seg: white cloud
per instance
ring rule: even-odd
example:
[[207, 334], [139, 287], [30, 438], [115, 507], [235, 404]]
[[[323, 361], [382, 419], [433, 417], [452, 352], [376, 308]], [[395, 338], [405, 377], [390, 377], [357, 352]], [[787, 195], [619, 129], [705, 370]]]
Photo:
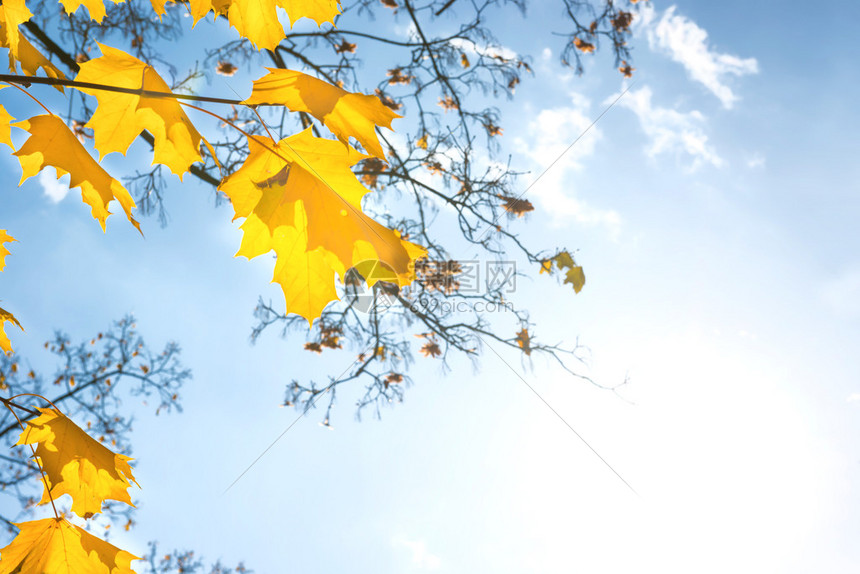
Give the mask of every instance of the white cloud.
[[39, 183], [42, 187], [45, 195], [54, 203], [58, 203], [64, 199], [69, 192], [69, 178], [68, 173], [57, 180], [55, 168], [46, 168], [39, 173], [38, 178]]
[[[643, 130], [650, 140], [646, 153], [650, 157], [668, 153], [678, 155], [689, 155], [693, 161], [687, 168], [692, 171], [706, 163], [719, 167], [724, 166], [724, 161], [709, 144], [703, 126], [705, 119], [701, 113], [695, 110], [688, 112], [680, 112], [676, 110], [657, 106], [652, 103], [653, 94], [650, 87], [646, 86], [636, 91], [630, 91], [618, 101], [618, 105], [629, 109], [635, 113]], [[612, 95], [606, 102], [613, 101], [618, 95]]]
[[853, 393], [847, 398], [847, 402], [860, 402], [860, 393]]
[[425, 542], [421, 540], [410, 540], [401, 535], [392, 539], [392, 545], [396, 547], [400, 547], [408, 549], [411, 553], [411, 563], [414, 568], [422, 570], [437, 570], [441, 563], [440, 558], [427, 550]]
[[590, 102], [583, 96], [572, 92], [570, 106], [541, 110], [529, 124], [527, 141], [519, 137], [515, 141], [515, 147], [525, 150], [525, 154], [538, 166], [530, 180], [525, 180], [531, 187], [526, 195], [527, 199], [534, 197], [551, 213], [556, 222], [572, 218], [581, 223], [608, 225], [616, 233], [621, 219], [616, 212], [594, 208], [571, 194], [571, 172], [581, 171], [584, 167], [583, 160], [593, 154], [596, 143], [603, 136], [597, 126], [589, 127], [593, 121], [588, 114]]
[[751, 169], [764, 168], [766, 164], [766, 158], [762, 154], [758, 153], [754, 153], [751, 157], [748, 158], [746, 163], [747, 167]]
[[637, 29], [645, 31], [651, 49], [665, 53], [675, 61], [683, 65], [692, 79], [702, 84], [717, 97], [725, 108], [731, 108], [738, 98], [727, 83], [729, 76], [740, 76], [758, 73], [758, 61], [754, 58], [741, 58], [737, 56], [717, 51], [708, 45], [708, 33], [694, 22], [684, 16], [675, 14], [676, 6], [669, 7], [658, 20], [652, 7], [643, 5], [638, 11], [639, 21]]

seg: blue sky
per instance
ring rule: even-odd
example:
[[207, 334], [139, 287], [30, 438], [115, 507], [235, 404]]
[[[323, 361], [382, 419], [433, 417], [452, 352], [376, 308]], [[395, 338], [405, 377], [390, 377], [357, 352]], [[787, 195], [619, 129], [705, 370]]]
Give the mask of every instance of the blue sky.
[[[170, 224], [162, 230], [154, 219], [144, 220], [145, 242], [116, 215], [104, 235], [77, 197], [35, 178], [16, 190], [20, 169], [11, 156], [3, 156], [2, 226], [17, 238], [0, 281], [4, 303], [26, 324], [26, 335], [9, 330], [20, 353], [38, 365], [41, 343], [58, 327], [83, 338], [130, 311], [151, 344], [177, 339], [195, 376], [183, 392], [185, 414], [157, 418], [141, 414], [133, 437], [141, 499], [137, 529], [116, 539], [121, 546], [143, 553], [147, 539], [266, 572], [632, 572], [855, 572], [859, 559], [860, 383], [855, 349], [860, 345], [860, 239], [855, 229], [860, 210], [856, 134], [857, 51], [850, 28], [860, 15], [856, 2], [837, 3], [826, 12], [786, 8], [785, 2], [645, 3], [636, 26], [635, 83], [625, 82], [602, 54], [578, 78], [558, 65], [559, 39], [547, 33], [557, 20], [555, 3], [534, 4], [525, 22], [512, 13], [491, 23], [503, 45], [534, 56], [535, 77], [522, 83], [513, 102], [501, 102], [505, 145], [528, 185], [625, 87], [631, 89], [527, 194], [538, 210], [519, 226], [531, 244], [575, 248], [589, 282], [578, 296], [542, 277], [519, 283], [516, 302], [529, 308], [543, 341], [580, 340], [591, 348], [591, 377], [609, 384], [631, 377], [620, 397], [574, 379], [546, 360], [527, 361], [499, 348], [508, 366], [487, 351], [478, 370], [461, 360], [446, 374], [433, 361], [419, 356], [405, 403], [356, 423], [350, 403], [339, 403], [332, 431], [318, 426], [320, 412], [300, 421], [229, 493], [221, 493], [297, 416], [279, 406], [288, 380], [335, 372], [350, 364], [351, 352], [318, 356], [302, 351], [298, 336], [285, 344], [271, 333], [254, 346], [247, 344], [257, 295], [279, 298], [267, 260], [232, 259], [241, 237], [226, 208], [213, 208], [212, 193], [189, 178], [169, 188]], [[639, 491], [634, 496], [521, 381], [520, 375]], [[385, 22], [393, 35], [406, 33], [401, 23]]]

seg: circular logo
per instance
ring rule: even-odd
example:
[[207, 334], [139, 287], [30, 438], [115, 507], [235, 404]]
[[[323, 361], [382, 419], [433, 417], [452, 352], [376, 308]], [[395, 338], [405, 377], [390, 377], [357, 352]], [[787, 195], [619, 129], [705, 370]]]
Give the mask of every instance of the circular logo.
[[344, 279], [344, 299], [356, 310], [363, 313], [386, 311], [398, 301], [396, 296], [399, 291], [397, 273], [387, 263], [377, 260], [365, 260], [358, 263], [348, 270]]

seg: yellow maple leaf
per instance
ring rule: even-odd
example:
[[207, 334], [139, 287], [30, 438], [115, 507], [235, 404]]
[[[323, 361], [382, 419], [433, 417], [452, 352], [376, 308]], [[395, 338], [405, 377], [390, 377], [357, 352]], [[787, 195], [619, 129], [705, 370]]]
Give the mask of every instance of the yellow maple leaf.
[[258, 136], [249, 136], [249, 155], [242, 167], [225, 180], [218, 188], [229, 197], [235, 211], [235, 218], [244, 218], [242, 243], [237, 255], [252, 258], [275, 249], [278, 258], [275, 279], [284, 289], [289, 311], [297, 313], [312, 321], [329, 301], [336, 299], [334, 273], [344, 277], [345, 271], [361, 261], [370, 260], [382, 261], [397, 273], [399, 286], [413, 281], [412, 262], [424, 254], [423, 248], [400, 239], [399, 234], [380, 225], [361, 211], [361, 200], [368, 191], [358, 180], [349, 167], [368, 157], [349, 146], [334, 141], [314, 137], [309, 129], [278, 142]]
[[279, 22], [277, 7], [282, 8], [287, 14], [292, 25], [301, 18], [310, 18], [320, 25], [325, 22], [334, 22], [334, 18], [340, 13], [340, 0], [190, 0], [190, 11], [196, 23], [212, 10], [216, 16], [226, 14], [229, 22], [242, 37], [246, 38], [259, 49], [275, 49], [281, 40], [286, 37], [283, 27]]
[[8, 234], [6, 230], [0, 229], [0, 272], [5, 268], [5, 257], [10, 254], [10, 251], [2, 244], [17, 241], [15, 238]]
[[[84, 88], [79, 90], [98, 98], [98, 107], [86, 125], [93, 130], [95, 147], [102, 157], [111, 152], [126, 153], [127, 149], [142, 131], [148, 130], [154, 138], [154, 163], [163, 164], [181, 178], [191, 164], [202, 160], [199, 149], [202, 138], [176, 99], [152, 97]], [[120, 87], [170, 93], [169, 87], [151, 66], [120, 50], [99, 43], [103, 56], [81, 64], [76, 81], [104, 84]]]
[[135, 480], [128, 462], [133, 459], [124, 455], [114, 453], [86, 433], [56, 409], [38, 408], [42, 415], [28, 422], [16, 445], [37, 444], [36, 453], [45, 472], [50, 490], [44, 489], [41, 505], [66, 494], [72, 497], [72, 511], [86, 519], [101, 511], [102, 502], [107, 499], [119, 500], [133, 506], [127, 490]]
[[[12, 142], [10, 125], [14, 118], [5, 109], [1, 104], [0, 106], [0, 143], [5, 143], [14, 150], [14, 146]], [[6, 86], [0, 86], [1, 88]]]
[[292, 24], [293, 24], [299, 19], [304, 17], [313, 20], [319, 26], [326, 22], [334, 23], [334, 19], [340, 12], [340, 0], [279, 0], [278, 3], [287, 13]]
[[268, 68], [270, 73], [254, 82], [252, 96], [243, 102], [248, 105], [282, 105], [295, 112], [307, 112], [319, 120], [327, 127], [344, 143], [348, 143], [350, 137], [354, 137], [374, 156], [384, 159], [384, 153], [375, 132], [375, 125], [391, 129], [391, 120], [401, 117], [385, 105], [375, 96], [349, 92], [337, 86], [298, 71]]
[[110, 176], [87, 151], [74, 134], [59, 117], [45, 114], [12, 124], [32, 134], [14, 155], [18, 156], [23, 171], [21, 183], [47, 166], [55, 167], [58, 178], [67, 173], [70, 174], [69, 188], [80, 187], [83, 201], [92, 207], [92, 216], [98, 220], [104, 231], [106, 218], [110, 215], [108, 204], [115, 199], [119, 202], [130, 222], [140, 231], [140, 226], [130, 212], [136, 206], [129, 192], [115, 179]]
[[[11, 51], [11, 43], [7, 34], [7, 26], [2, 4], [0, 7], [0, 46], [10, 47], [9, 60], [9, 69], [14, 72], [19, 62], [23, 72], [27, 75], [35, 76], [38, 70], [42, 69], [48, 77], [65, 79], [65, 75], [58, 69], [43, 55], [22, 35], [16, 31], [16, 52]], [[53, 86], [62, 92], [63, 86]]]
[[11, 322], [23, 330], [23, 328], [16, 318], [10, 313], [0, 307], [0, 350], [4, 351], [8, 355], [12, 353], [11, 343], [5, 332], [5, 322]]
[[0, 19], [4, 24], [5, 37], [2, 44], [9, 49], [10, 63], [10, 67], [12, 67], [13, 62], [18, 60], [19, 44], [22, 37], [18, 28], [22, 24], [30, 19], [33, 15], [27, 7], [24, 0], [5, 0], [0, 6]]
[[0, 551], [0, 574], [135, 574], [129, 563], [140, 558], [128, 552], [120, 549], [61, 518], [47, 518], [16, 524], [20, 531], [14, 540]]
[[[101, 23], [106, 13], [106, 9], [103, 0], [59, 0], [63, 6], [67, 14], [74, 14], [82, 5], [86, 7], [92, 20]], [[114, 4], [125, 2], [125, 0], [109, 0]]]
[[307, 318], [311, 327], [314, 319], [318, 318], [327, 304], [338, 298], [335, 286], [335, 270], [343, 276], [342, 266], [332, 254], [321, 247], [307, 252], [307, 236], [306, 231], [287, 226], [280, 226], [273, 235], [272, 248], [277, 254], [277, 258], [272, 279], [281, 286], [288, 311]]
[[566, 251], [562, 251], [553, 257], [542, 261], [541, 266], [540, 273], [552, 273], [553, 262], [559, 270], [566, 270], [563, 284], [570, 284], [576, 293], [580, 292], [584, 286], [585, 282], [585, 277], [583, 268], [576, 264], [570, 253]]

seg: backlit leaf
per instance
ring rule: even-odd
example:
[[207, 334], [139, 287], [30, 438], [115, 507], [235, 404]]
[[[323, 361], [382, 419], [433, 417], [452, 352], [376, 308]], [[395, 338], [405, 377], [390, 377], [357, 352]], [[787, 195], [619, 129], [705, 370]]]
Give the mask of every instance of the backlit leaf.
[[540, 273], [552, 273], [554, 263], [557, 269], [565, 272], [565, 277], [562, 284], [570, 284], [576, 293], [580, 292], [584, 286], [585, 282], [585, 277], [583, 268], [576, 264], [569, 252], [562, 251], [555, 256], [541, 262], [541, 266]]
[[5, 257], [11, 252], [2, 244], [17, 241], [15, 238], [8, 234], [6, 230], [0, 229], [0, 272], [5, 268]]
[[196, 23], [210, 11], [217, 15], [226, 14], [229, 22], [241, 36], [246, 38], [259, 49], [273, 50], [286, 36], [278, 17], [278, 6], [286, 11], [292, 26], [298, 20], [302, 18], [312, 19], [319, 25], [325, 22], [334, 22], [334, 18], [340, 13], [340, 2], [336, 0], [190, 0], [190, 11]]
[[[86, 7], [92, 20], [101, 23], [106, 13], [106, 9], [104, 4], [104, 0], [59, 0], [64, 7], [67, 14], [74, 14], [82, 5]], [[109, 0], [113, 3], [116, 4], [124, 2], [126, 0]]]
[[[142, 131], [148, 130], [154, 138], [154, 163], [164, 164], [181, 179], [191, 164], [202, 159], [199, 150], [201, 137], [177, 101], [171, 98], [151, 97], [92, 89], [81, 88], [82, 91], [97, 98], [99, 105], [86, 126], [93, 129], [95, 146], [102, 157], [111, 152], [126, 153], [127, 149]], [[103, 56], [81, 64], [76, 81], [106, 84], [120, 87], [170, 93], [169, 87], [152, 67], [120, 50], [99, 43]]]
[[51, 518], [15, 524], [21, 530], [14, 540], [0, 551], [0, 574], [135, 574], [129, 563], [139, 558], [104, 541], [62, 518]]
[[258, 136], [249, 137], [249, 155], [243, 166], [224, 181], [219, 189], [230, 198], [237, 218], [244, 218], [242, 244], [237, 254], [251, 258], [275, 250], [278, 257], [275, 279], [284, 289], [289, 311], [297, 313], [312, 321], [327, 302], [335, 299], [334, 273], [344, 277], [345, 271], [361, 261], [370, 260], [382, 261], [396, 272], [398, 285], [404, 286], [413, 280], [412, 262], [424, 254], [423, 248], [400, 239], [399, 235], [376, 222], [361, 211], [361, 198], [370, 191], [360, 184], [349, 167], [368, 157], [336, 141], [313, 137], [309, 129], [278, 142]]
[[0, 20], [4, 25], [5, 37], [2, 44], [10, 50], [10, 67], [13, 67], [13, 62], [18, 60], [19, 47], [21, 35], [19, 30], [19, 26], [30, 19], [33, 15], [27, 7], [24, 0], [4, 0], [0, 6]]
[[50, 489], [50, 497], [46, 487], [40, 505], [67, 494], [72, 497], [72, 511], [82, 517], [87, 518], [101, 511], [102, 502], [107, 499], [118, 500], [132, 505], [127, 489], [135, 482], [129, 463], [131, 459], [124, 455], [114, 453], [86, 433], [56, 409], [39, 408], [40, 416], [28, 422], [16, 445], [37, 444], [36, 453], [45, 472]]
[[12, 353], [11, 343], [5, 332], [5, 322], [11, 322], [23, 330], [23, 328], [16, 318], [10, 313], [0, 307], [0, 349], [8, 355]]
[[70, 174], [69, 188], [80, 187], [83, 201], [92, 207], [92, 216], [98, 220], [104, 231], [106, 218], [110, 215], [108, 204], [115, 199], [119, 202], [130, 222], [140, 231], [139, 223], [132, 217], [131, 211], [135, 204], [128, 191], [105, 171], [87, 151], [74, 134], [59, 117], [51, 115], [41, 115], [13, 124], [32, 134], [14, 155], [18, 156], [23, 172], [21, 182], [36, 174], [47, 166], [55, 167], [58, 178], [67, 173]]
[[11, 139], [11, 130], [10, 125], [14, 118], [5, 109], [1, 104], [0, 107], [0, 143], [5, 143], [14, 150], [14, 146]]
[[248, 105], [283, 105], [292, 111], [309, 113], [320, 121], [327, 127], [344, 143], [348, 143], [350, 137], [354, 137], [373, 155], [384, 160], [384, 153], [375, 132], [376, 125], [391, 129], [391, 120], [401, 117], [385, 105], [375, 96], [349, 92], [337, 86], [295, 70], [273, 69], [269, 68], [269, 73], [254, 82], [252, 94], [244, 103]]
[[[38, 70], [42, 69], [48, 77], [65, 79], [65, 75], [61, 72], [22, 35], [16, 31], [17, 47], [15, 54], [10, 48], [9, 57], [9, 65], [10, 71], [15, 72], [19, 62], [23, 72], [27, 75], [36, 76]], [[10, 42], [7, 33], [7, 27], [2, 5], [0, 5], [0, 46], [10, 47]], [[53, 86], [60, 91], [64, 91], [62, 86]]]

